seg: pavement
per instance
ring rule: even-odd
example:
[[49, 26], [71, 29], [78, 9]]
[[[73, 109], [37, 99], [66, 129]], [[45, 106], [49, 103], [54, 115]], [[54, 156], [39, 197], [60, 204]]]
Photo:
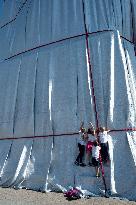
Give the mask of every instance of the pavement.
[[43, 193], [30, 190], [20, 189], [21, 190], [16, 190], [12, 188], [0, 188], [0, 205], [83, 205], [81, 204], [86, 205], [136, 205], [136, 202], [125, 200], [114, 199], [110, 198], [98, 197], [93, 197], [89, 199], [81, 199], [69, 201], [67, 201], [62, 193], [56, 193], [52, 192], [48, 193]]

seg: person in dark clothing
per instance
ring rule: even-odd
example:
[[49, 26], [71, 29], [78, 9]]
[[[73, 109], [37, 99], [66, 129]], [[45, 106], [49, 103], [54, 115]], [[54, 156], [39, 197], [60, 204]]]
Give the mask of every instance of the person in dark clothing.
[[85, 130], [82, 125], [80, 128], [78, 141], [78, 145], [79, 153], [76, 159], [75, 164], [81, 166], [86, 166], [83, 162], [85, 151], [86, 146], [87, 132], [85, 132]]

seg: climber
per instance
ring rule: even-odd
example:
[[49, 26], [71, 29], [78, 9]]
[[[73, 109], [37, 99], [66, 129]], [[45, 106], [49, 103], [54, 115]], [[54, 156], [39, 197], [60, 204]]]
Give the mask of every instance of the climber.
[[92, 150], [93, 142], [96, 140], [94, 127], [93, 127], [91, 123], [91, 127], [89, 126], [87, 133], [88, 133], [88, 137], [86, 147], [86, 157], [87, 163], [90, 167], [92, 165], [91, 161], [92, 157]]
[[83, 164], [84, 155], [85, 153], [85, 149], [88, 135], [87, 137], [87, 133], [84, 127], [83, 128], [84, 123], [82, 121], [80, 128], [78, 140], [78, 145], [79, 153], [76, 159], [75, 164], [83, 167], [86, 166], [84, 162]]
[[108, 149], [109, 145], [108, 144], [108, 132], [111, 130], [106, 130], [105, 127], [100, 127], [99, 130], [98, 138], [99, 138], [100, 145], [101, 149], [100, 153], [101, 153], [102, 160], [105, 164], [107, 161], [108, 159], [109, 161], [109, 156]]
[[97, 179], [99, 176], [100, 178], [100, 169], [99, 171], [100, 167], [100, 165], [99, 167], [100, 163], [99, 159], [100, 151], [101, 149], [97, 140], [93, 142], [92, 151], [92, 163], [95, 168], [96, 174]]

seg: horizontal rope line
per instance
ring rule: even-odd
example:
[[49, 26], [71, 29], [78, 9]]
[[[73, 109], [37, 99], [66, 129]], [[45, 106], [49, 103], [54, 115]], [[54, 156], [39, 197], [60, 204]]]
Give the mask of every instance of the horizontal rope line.
[[126, 131], [136, 131], [136, 128], [126, 128], [122, 129], [114, 129], [109, 131], [109, 132], [113, 132]]
[[37, 49], [40, 48], [48, 46], [54, 44], [64, 41], [75, 38], [83, 36], [85, 36], [85, 34], [80, 34], [78, 35], [77, 35], [65, 38], [55, 41], [45, 44], [42, 44], [35, 47], [33, 47], [29, 49], [22, 51], [7, 58], [3, 59], [3, 61], [5, 61], [17, 56], [23, 54]]
[[[77, 135], [80, 133], [78, 132], [74, 132], [72, 133], [67, 133], [53, 134], [46, 135], [40, 136], [35, 136], [21, 137], [12, 137], [4, 138], [0, 138], [0, 141], [5, 140], [11, 140], [26, 139], [41, 138], [55, 137], [64, 136], [70, 136]], [[108, 131], [111, 132], [115, 132], [126, 131], [124, 132], [129, 131], [136, 131], [136, 128], [126, 128], [122, 129], [115, 129]]]
[[[16, 14], [14, 18], [0, 27], [0, 29], [1, 29], [14, 21], [15, 21], [17, 17], [23, 8], [25, 4], [26, 4], [28, 0], [26, 0], [19, 9], [18, 13]], [[89, 32], [87, 33], [89, 34], [93, 34], [102, 32], [106, 31], [104, 32], [108, 31], [106, 32], [111, 31], [115, 31], [113, 30], [101, 30], [103, 31]], [[127, 38], [121, 35], [119, 36], [132, 44], [135, 44], [135, 42], [130, 40]], [[83, 35], [85, 35], [84, 33]], [[70, 36], [70, 38], [71, 38], [71, 37]], [[7, 57], [7, 59], [8, 59], [8, 58]]]
[[125, 37], [120, 35], [120, 37], [132, 44], [135, 45], [136, 43], [132, 41], [131, 41]]
[[[39, 45], [26, 50], [22, 51], [11, 56], [2, 60], [1, 61], [1, 62], [9, 60], [17, 56], [21, 55], [25, 53], [30, 52], [37, 49], [44, 47], [49, 46], [53, 44], [54, 44], [68, 40], [84, 36], [86, 36], [86, 33], [82, 33], [84, 34], [80, 34], [73, 36], [72, 36], [65, 38], [54, 41], [44, 44]], [[87, 35], [93, 35], [98, 33], [109, 32], [113, 32], [116, 30], [102, 30], [98, 31], [89, 33], [88, 31]], [[134, 44], [134, 43], [122, 36], [119, 36], [122, 38], [133, 44]]]
[[77, 135], [80, 133], [76, 132], [74, 133], [67, 133], [57, 134], [53, 134], [41, 136], [35, 136], [21, 137], [15, 137], [9, 138], [11, 137], [7, 138], [0, 138], [0, 140], [12, 140], [25, 139], [41, 138], [55, 137], [60, 136], [64, 136], [68, 135], [69, 136]]

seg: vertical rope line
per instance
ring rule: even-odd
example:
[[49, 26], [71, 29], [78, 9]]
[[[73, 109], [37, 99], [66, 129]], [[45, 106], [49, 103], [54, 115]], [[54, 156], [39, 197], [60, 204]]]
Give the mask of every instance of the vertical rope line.
[[[95, 114], [96, 128], [100, 127], [99, 126], [98, 115], [96, 103], [95, 92], [94, 85], [93, 76], [91, 63], [90, 56], [89, 42], [88, 41], [89, 34], [87, 30], [86, 22], [85, 11], [84, 1], [82, 0], [83, 11], [84, 25], [86, 37], [86, 46], [87, 50], [88, 62], [90, 73], [91, 84], [92, 92], [92, 96], [94, 108]], [[105, 190], [105, 195], [106, 197], [107, 187], [104, 173], [104, 169], [103, 167], [101, 153], [100, 156], [100, 165], [102, 176], [104, 186]], [[98, 136], [97, 134], [97, 138], [98, 140]]]
[[86, 42], [87, 53], [88, 61], [89, 68], [90, 74], [91, 85], [92, 93], [93, 104], [94, 106], [95, 116], [96, 128], [100, 127], [99, 126], [98, 120], [98, 116], [96, 102], [95, 94], [94, 85], [93, 76], [91, 62], [90, 58], [89, 43], [88, 39], [89, 35], [87, 29], [85, 15], [85, 11], [84, 4], [83, 0], [82, 0], [83, 8], [84, 25], [85, 30]]
[[130, 9], [131, 15], [132, 25], [131, 23], [132, 27], [132, 39], [131, 39], [134, 43], [134, 47], [135, 57], [136, 55], [136, 48], [135, 35], [135, 31], [134, 33], [135, 25], [134, 27], [135, 23], [134, 18], [134, 13], [132, 1], [130, 0]]

